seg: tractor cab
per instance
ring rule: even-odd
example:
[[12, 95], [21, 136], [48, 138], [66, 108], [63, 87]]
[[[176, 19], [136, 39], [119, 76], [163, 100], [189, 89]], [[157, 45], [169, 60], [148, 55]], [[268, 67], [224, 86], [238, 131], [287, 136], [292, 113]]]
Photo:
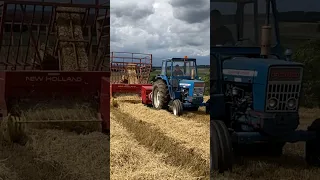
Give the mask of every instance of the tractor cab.
[[285, 52], [290, 56], [292, 51], [285, 51], [280, 43], [279, 27], [276, 4], [276, 0], [211, 0], [211, 11], [210, 15], [211, 27], [211, 51], [214, 59], [219, 60], [229, 59], [233, 57], [242, 57], [259, 58], [267, 53], [269, 58], [270, 57], [277, 59], [284, 59]]
[[269, 27], [263, 27], [269, 30], [270, 28], [270, 40], [271, 46], [276, 46], [279, 42], [279, 37], [277, 20], [276, 15], [276, 8], [275, 0], [211, 0], [211, 11], [210, 15], [211, 27], [211, 46], [214, 47], [252, 47], [260, 47], [262, 38], [261, 33], [262, 33], [261, 28], [264, 26], [271, 26]]
[[189, 80], [199, 79], [198, 75], [197, 74], [197, 70], [196, 59], [192, 58], [184, 57], [186, 58], [172, 58], [163, 60], [162, 64], [162, 68], [161, 75], [166, 76], [170, 79], [176, 79], [180, 80], [184, 79]]

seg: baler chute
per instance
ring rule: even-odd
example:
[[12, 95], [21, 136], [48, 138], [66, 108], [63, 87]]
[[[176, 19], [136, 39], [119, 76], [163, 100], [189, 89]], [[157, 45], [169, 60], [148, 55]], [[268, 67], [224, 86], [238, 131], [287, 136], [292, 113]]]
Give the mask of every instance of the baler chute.
[[[109, 113], [110, 101], [109, 88], [110, 84], [109, 59], [109, 6], [102, 5], [98, 0], [91, 4], [59, 3], [42, 1], [4, 1], [1, 5], [0, 48], [0, 118], [1, 122], [8, 121], [9, 126], [8, 139], [12, 141], [18, 141], [20, 137], [15, 137], [19, 130], [20, 124], [30, 123], [35, 124], [63, 124], [68, 122], [77, 123], [92, 123], [98, 124], [103, 132], [109, 132]], [[74, 131], [77, 125], [73, 124]]]
[[152, 68], [152, 55], [150, 54], [133, 53], [123, 52], [112, 52], [111, 55], [110, 69], [111, 71], [111, 81], [110, 90], [111, 96], [116, 96], [122, 94], [134, 94], [141, 95], [141, 90], [143, 86], [153, 86], [148, 83], [150, 75]]

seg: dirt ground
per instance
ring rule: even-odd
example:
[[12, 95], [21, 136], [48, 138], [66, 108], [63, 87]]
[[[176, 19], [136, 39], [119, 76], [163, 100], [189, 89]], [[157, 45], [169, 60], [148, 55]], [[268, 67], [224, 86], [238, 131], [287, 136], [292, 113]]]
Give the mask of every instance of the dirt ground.
[[0, 146], [0, 180], [94, 180], [98, 179], [105, 180], [109, 179], [109, 136], [98, 132], [94, 132], [84, 135], [80, 135], [74, 132], [69, 132], [61, 130], [45, 129], [28, 129], [28, 134], [31, 138], [29, 142], [24, 146], [16, 144], [8, 144], [2, 143]]

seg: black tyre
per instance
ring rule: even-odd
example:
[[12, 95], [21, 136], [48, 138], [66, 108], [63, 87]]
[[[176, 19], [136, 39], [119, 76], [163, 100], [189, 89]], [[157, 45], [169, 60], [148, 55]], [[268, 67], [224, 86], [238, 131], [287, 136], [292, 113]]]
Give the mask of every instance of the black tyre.
[[308, 131], [311, 131], [316, 132], [317, 136], [316, 139], [306, 141], [305, 148], [305, 158], [307, 163], [312, 166], [320, 167], [320, 119], [315, 119], [312, 124], [308, 127]]
[[28, 137], [25, 132], [25, 125], [26, 124], [17, 122], [17, 121], [16, 117], [9, 115], [3, 119], [1, 123], [2, 123], [1, 128], [2, 128], [1, 133], [2, 131], [2, 136], [6, 142], [11, 143], [16, 143], [21, 145], [25, 145], [27, 142], [28, 141]]
[[230, 171], [232, 170], [233, 162], [233, 153], [231, 137], [225, 123], [219, 120], [212, 120], [210, 125], [211, 135], [210, 147], [211, 155], [210, 164], [211, 162], [211, 171], [218, 171], [221, 173], [228, 170]]
[[175, 99], [172, 103], [172, 109], [173, 113], [175, 116], [179, 116], [182, 115], [183, 111], [183, 106], [182, 102], [178, 99]]
[[152, 106], [156, 109], [167, 109], [170, 96], [169, 98], [169, 93], [167, 85], [165, 84], [163, 80], [159, 79], [153, 84], [152, 95]]
[[206, 102], [207, 104], [205, 108], [206, 110], [206, 114], [210, 114], [210, 99]]

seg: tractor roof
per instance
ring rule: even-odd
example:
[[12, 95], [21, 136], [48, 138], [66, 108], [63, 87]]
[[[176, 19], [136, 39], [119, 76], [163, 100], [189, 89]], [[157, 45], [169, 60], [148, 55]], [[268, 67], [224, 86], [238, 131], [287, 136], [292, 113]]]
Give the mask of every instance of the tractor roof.
[[168, 61], [166, 62], [175, 61], [196, 61], [196, 59], [194, 58], [167, 58], [169, 59], [165, 59], [162, 61]]

